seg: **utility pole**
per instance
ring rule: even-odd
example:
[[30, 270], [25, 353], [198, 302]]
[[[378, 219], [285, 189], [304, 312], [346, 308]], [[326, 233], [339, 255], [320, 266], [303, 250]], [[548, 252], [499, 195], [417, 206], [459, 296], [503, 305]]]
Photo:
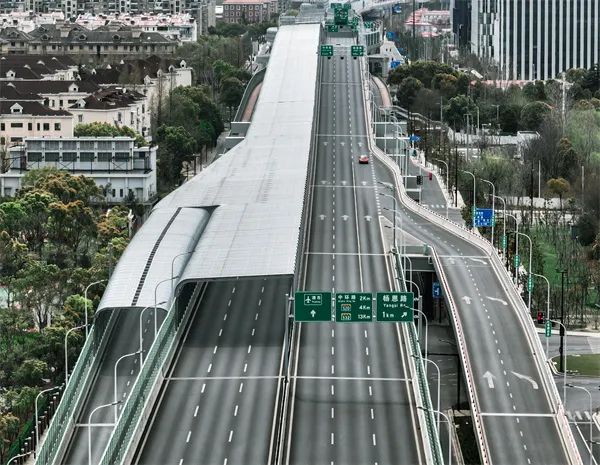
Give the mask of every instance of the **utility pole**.
[[416, 19], [416, 0], [413, 0], [412, 3], [412, 39], [413, 57], [413, 61], [417, 61], [418, 55], [416, 49], [416, 36], [415, 31], [416, 23], [415, 25]]
[[560, 326], [560, 333], [559, 356], [559, 360], [560, 362], [559, 367], [559, 371], [563, 372], [563, 368], [566, 361], [564, 351], [564, 338], [565, 334], [564, 317], [564, 293], [565, 275], [569, 272], [563, 269], [558, 272], [561, 273], [561, 307], [560, 322], [562, 323]]

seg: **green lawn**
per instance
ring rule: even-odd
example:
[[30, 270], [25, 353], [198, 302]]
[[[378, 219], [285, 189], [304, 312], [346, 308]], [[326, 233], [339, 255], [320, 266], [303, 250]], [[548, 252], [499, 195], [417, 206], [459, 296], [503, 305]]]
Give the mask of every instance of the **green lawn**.
[[[576, 372], [581, 375], [588, 376], [593, 376], [600, 377], [600, 354], [586, 354], [582, 355], [567, 355], [567, 372]], [[559, 364], [559, 358], [554, 356], [553, 361], [558, 370]]]

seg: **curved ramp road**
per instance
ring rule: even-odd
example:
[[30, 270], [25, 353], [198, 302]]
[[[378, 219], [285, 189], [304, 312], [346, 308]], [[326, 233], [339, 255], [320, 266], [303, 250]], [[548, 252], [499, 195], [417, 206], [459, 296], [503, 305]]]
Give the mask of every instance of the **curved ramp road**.
[[[299, 465], [365, 464], [423, 464], [421, 437], [416, 425], [416, 415], [411, 385], [407, 382], [406, 354], [400, 332], [394, 323], [299, 323], [295, 362], [292, 373], [296, 375], [291, 392], [291, 412], [284, 463]], [[304, 289], [319, 291], [382, 291], [391, 289], [390, 272], [384, 251], [379, 221], [380, 209], [372, 164], [358, 165], [358, 155], [369, 153], [364, 122], [359, 62], [348, 57], [323, 60], [316, 171], [314, 179], [310, 237], [307, 252]]]
[[211, 282], [195, 315], [182, 339], [158, 404], [147, 428], [134, 463], [142, 465], [193, 465], [208, 464], [231, 465], [258, 465], [267, 463], [273, 424], [277, 386], [281, 368], [286, 296], [292, 283], [289, 278], [272, 278]]

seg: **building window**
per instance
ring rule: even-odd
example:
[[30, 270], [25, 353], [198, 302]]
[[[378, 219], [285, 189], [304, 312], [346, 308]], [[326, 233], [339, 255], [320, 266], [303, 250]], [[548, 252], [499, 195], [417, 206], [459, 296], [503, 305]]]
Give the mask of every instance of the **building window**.
[[41, 162], [42, 160], [42, 153], [40, 152], [29, 152], [27, 155], [28, 161], [33, 162]]
[[28, 131], [32, 131], [33, 129], [33, 125], [30, 121], [28, 124]]
[[83, 122], [83, 116], [84, 115], [80, 114], [78, 116], [78, 122], [81, 123]]
[[110, 152], [99, 152], [98, 155], [98, 161], [101, 162], [110, 162], [112, 159], [112, 153]]
[[115, 160], [121, 161], [125, 161], [129, 160], [129, 152], [116, 152], [115, 155]]
[[81, 152], [80, 155], [80, 161], [83, 162], [93, 162], [95, 158], [95, 154], [92, 152]]
[[77, 159], [77, 153], [75, 152], [63, 152], [62, 156], [62, 160], [65, 162], [75, 162]]
[[111, 191], [111, 196], [114, 197], [115, 197], [116, 193], [116, 191], [117, 190], [113, 189]]
[[11, 123], [10, 127], [13, 128], [23, 128], [23, 123], [20, 123], [14, 122], [12, 123]]
[[50, 123], [43, 123], [43, 130], [45, 131], [49, 131], [50, 129]]
[[118, 122], [121, 122], [122, 120], [122, 113], [120, 112], [118, 112], [117, 118]]
[[5, 131], [5, 123], [0, 123], [0, 131]]
[[122, 197], [123, 199], [123, 191], [122, 187], [119, 191], [121, 199]]
[[56, 131], [60, 131], [61, 129], [61, 124], [60, 122], [56, 122], [55, 124], [54, 122], [54, 130]]
[[45, 161], [48, 162], [58, 162], [59, 160], [59, 152], [46, 152], [45, 155]]

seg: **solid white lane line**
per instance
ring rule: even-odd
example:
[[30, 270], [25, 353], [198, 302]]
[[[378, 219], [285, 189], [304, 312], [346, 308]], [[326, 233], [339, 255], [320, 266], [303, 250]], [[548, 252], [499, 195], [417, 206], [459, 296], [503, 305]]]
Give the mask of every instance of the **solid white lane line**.
[[191, 430], [189, 430], [187, 435], [186, 442], [187, 443], [189, 443], [191, 435]]
[[199, 410], [199, 406], [197, 405], [195, 408], [194, 415], [192, 416], [197, 417], [198, 411]]
[[234, 409], [234, 417], [236, 417], [238, 412], [238, 405], [236, 405]]
[[231, 443], [232, 441], [233, 434], [233, 430], [230, 430], [228, 442]]

